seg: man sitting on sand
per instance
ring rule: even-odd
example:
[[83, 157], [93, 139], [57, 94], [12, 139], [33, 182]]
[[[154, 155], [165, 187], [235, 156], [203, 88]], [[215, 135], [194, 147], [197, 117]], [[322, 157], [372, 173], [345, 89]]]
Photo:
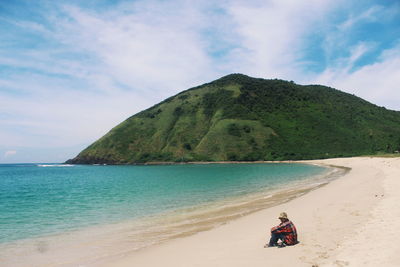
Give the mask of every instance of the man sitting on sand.
[[[269, 244], [267, 244], [263, 247], [278, 247], [276, 246], [282, 247], [286, 245], [294, 245], [298, 243], [297, 237], [297, 233], [296, 228], [293, 223], [289, 220], [286, 213], [282, 212], [279, 217], [279, 218], [281, 222], [278, 226], [272, 228], [271, 231], [271, 236]], [[282, 242], [279, 246], [278, 242], [279, 238]]]

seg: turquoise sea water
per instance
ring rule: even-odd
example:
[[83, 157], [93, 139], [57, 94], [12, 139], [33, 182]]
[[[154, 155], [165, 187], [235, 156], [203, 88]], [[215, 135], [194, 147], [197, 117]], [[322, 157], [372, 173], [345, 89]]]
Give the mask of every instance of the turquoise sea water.
[[328, 170], [322, 167], [303, 164], [202, 164], [139, 166], [98, 166], [41, 164], [2, 164], [0, 168], [0, 243], [64, 232], [92, 226], [145, 218], [195, 207], [228, 199], [250, 195], [297, 181], [303, 181], [324, 173]]

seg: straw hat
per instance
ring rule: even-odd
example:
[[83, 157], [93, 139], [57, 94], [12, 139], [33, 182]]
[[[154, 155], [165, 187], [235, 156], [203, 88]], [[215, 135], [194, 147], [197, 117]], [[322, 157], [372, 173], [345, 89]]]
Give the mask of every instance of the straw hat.
[[281, 219], [288, 219], [287, 214], [286, 212], [282, 212], [282, 214], [281, 212], [278, 218]]

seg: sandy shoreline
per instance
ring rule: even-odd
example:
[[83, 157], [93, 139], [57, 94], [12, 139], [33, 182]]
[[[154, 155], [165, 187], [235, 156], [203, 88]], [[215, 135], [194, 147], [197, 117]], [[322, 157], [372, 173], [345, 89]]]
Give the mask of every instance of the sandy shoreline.
[[[301, 161], [305, 163], [342, 166], [352, 168], [349, 173], [325, 186], [286, 203], [248, 215], [211, 230], [183, 238], [172, 240], [166, 243], [97, 263], [96, 266], [286, 266], [381, 266], [400, 266], [399, 246], [394, 239], [400, 231], [398, 218], [400, 214], [400, 158], [377, 158], [362, 157], [352, 158]], [[274, 248], [264, 249], [263, 246], [269, 237], [269, 229], [278, 223], [277, 216], [281, 211], [286, 211], [291, 219], [297, 226], [301, 243], [295, 246], [281, 249]]]

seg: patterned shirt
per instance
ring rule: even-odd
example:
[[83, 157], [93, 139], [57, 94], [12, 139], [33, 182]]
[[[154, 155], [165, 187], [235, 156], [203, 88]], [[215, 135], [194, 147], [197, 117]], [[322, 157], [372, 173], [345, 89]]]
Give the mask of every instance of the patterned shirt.
[[283, 234], [284, 235], [284, 239], [283, 242], [287, 245], [294, 245], [298, 243], [297, 238], [297, 233], [296, 228], [292, 222], [288, 220], [288, 221], [281, 223], [278, 226], [274, 227], [271, 229], [271, 233]]

